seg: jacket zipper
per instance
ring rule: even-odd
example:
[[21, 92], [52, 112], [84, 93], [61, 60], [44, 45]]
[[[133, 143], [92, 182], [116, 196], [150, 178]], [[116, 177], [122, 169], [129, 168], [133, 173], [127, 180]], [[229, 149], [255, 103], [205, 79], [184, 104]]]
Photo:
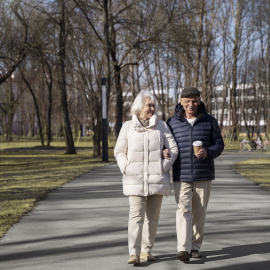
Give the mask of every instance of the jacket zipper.
[[[192, 179], [191, 179], [193, 183], [194, 179], [194, 154], [193, 149], [192, 151], [193, 146], [191, 146], [191, 158], [190, 156], [191, 160], [191, 165]], [[193, 126], [191, 126], [191, 141], [193, 144]]]
[[[190, 176], [192, 176], [191, 180], [193, 183], [194, 175], [194, 153], [191, 148], [190, 160], [191, 162], [190, 161], [191, 165], [191, 171], [192, 175]], [[193, 127], [197, 121], [197, 119], [193, 125], [192, 125], [185, 119], [186, 122], [189, 126], [190, 124], [191, 130], [191, 135], [190, 133], [191, 141], [192, 143], [193, 141]], [[192, 146], [191, 146], [192, 148], [194, 147]]]

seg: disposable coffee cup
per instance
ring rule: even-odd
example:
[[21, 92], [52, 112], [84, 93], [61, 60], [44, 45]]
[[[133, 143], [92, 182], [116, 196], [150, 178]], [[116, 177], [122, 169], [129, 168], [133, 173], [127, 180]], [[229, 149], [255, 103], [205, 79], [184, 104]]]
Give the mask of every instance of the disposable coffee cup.
[[194, 154], [196, 155], [201, 148], [202, 150], [202, 146], [204, 144], [200, 141], [195, 141], [193, 142]]

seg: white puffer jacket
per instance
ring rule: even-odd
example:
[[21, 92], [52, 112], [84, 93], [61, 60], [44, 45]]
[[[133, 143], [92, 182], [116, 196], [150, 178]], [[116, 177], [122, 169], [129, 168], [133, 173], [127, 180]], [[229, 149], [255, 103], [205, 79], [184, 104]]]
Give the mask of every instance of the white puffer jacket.
[[[169, 170], [176, 158], [178, 153], [178, 147], [168, 127], [165, 122], [158, 119], [157, 115], [153, 115], [150, 119], [149, 126], [144, 128], [136, 116], [133, 116], [131, 120], [124, 123], [119, 134], [114, 150], [114, 154], [121, 172], [123, 175], [123, 193], [128, 196], [132, 195], [143, 196], [147, 196], [157, 194], [162, 195], [166, 195], [170, 194], [170, 181]], [[162, 151], [164, 147], [170, 150], [171, 159], [166, 159], [162, 159]]]

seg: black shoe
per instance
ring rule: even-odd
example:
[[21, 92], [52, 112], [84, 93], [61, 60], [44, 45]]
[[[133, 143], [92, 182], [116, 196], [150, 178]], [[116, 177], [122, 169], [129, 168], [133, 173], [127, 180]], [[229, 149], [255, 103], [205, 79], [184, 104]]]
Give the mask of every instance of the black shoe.
[[190, 257], [188, 252], [186, 251], [181, 251], [179, 252], [178, 252], [176, 256], [177, 258], [178, 259], [183, 262], [187, 262], [190, 261]]
[[197, 250], [191, 250], [190, 257], [193, 258], [203, 258], [202, 254]]

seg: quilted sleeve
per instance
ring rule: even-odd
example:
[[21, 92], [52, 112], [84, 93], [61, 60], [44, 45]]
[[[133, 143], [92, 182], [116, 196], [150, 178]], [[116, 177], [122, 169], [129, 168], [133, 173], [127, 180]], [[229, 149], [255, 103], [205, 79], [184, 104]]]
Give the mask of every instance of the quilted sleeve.
[[211, 145], [210, 147], [206, 149], [207, 153], [207, 159], [214, 159], [221, 155], [224, 149], [224, 142], [216, 119], [213, 118], [212, 121], [212, 128]]
[[114, 155], [117, 161], [117, 163], [119, 167], [122, 174], [126, 173], [125, 172], [126, 167], [127, 163], [127, 156], [128, 144], [127, 133], [128, 125], [126, 121], [122, 127], [118, 136], [114, 150]]
[[164, 148], [169, 149], [170, 153], [170, 157], [171, 156], [169, 160], [167, 159], [162, 159], [164, 172], [167, 172], [173, 164], [177, 157], [179, 150], [178, 152], [178, 147], [172, 134], [169, 128], [165, 122], [164, 123], [164, 136], [163, 138]]

